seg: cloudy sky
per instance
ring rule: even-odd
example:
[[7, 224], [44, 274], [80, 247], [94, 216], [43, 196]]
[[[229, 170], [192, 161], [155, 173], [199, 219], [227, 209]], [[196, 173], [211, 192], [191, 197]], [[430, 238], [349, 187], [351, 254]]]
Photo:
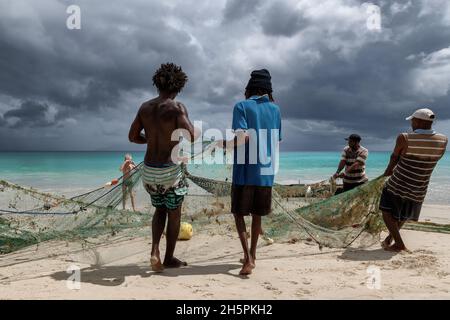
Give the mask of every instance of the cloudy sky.
[[[381, 30], [367, 27], [372, 18], [369, 4], [356, 0], [220, 0], [208, 1], [190, 0], [70, 1], [44, 0], [38, 1], [0, 0], [0, 150], [139, 150], [143, 147], [130, 145], [127, 138], [129, 126], [140, 104], [156, 94], [151, 81], [154, 70], [162, 63], [170, 61], [181, 65], [190, 78], [187, 86], [178, 99], [187, 104], [192, 120], [204, 120], [204, 128], [212, 127], [223, 129], [229, 127], [233, 105], [241, 98], [252, 69], [268, 68], [273, 76], [274, 96], [282, 111], [284, 131], [283, 150], [339, 150], [346, 135], [355, 131], [364, 137], [363, 143], [372, 150], [389, 150], [397, 133], [409, 127], [404, 118], [417, 108], [427, 106], [436, 112], [438, 119], [436, 126], [443, 133], [450, 134], [450, 0], [371, 1], [381, 8]], [[81, 30], [69, 30], [66, 26], [67, 6], [77, 4], [81, 10]]]

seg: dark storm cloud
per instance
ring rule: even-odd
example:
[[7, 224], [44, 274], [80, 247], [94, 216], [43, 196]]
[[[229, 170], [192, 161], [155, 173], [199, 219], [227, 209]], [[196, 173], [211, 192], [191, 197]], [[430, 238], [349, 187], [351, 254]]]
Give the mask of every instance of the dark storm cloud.
[[[319, 49], [322, 55], [321, 62], [310, 69], [307, 77], [300, 75], [289, 88], [279, 93], [279, 101], [282, 106], [297, 106], [283, 109], [286, 118], [295, 119], [326, 120], [331, 124], [351, 132], [355, 131], [370, 137], [391, 138], [401, 130], [406, 130], [410, 124], [403, 119], [416, 109], [425, 106], [432, 108], [439, 116], [441, 120], [450, 118], [450, 110], [449, 106], [450, 96], [448, 90], [446, 95], [438, 97], [428, 97], [417, 93], [411, 84], [411, 72], [421, 64], [417, 61], [405, 59], [409, 56], [420, 53], [427, 54], [450, 46], [450, 28], [441, 26], [438, 12], [428, 16], [419, 17], [419, 4], [415, 3], [401, 17], [398, 22], [395, 17], [385, 16], [394, 35], [399, 35], [395, 41], [370, 42], [361, 47], [350, 60], [341, 57], [338, 52], [323, 47]], [[406, 35], [402, 33], [408, 31]]]
[[[144, 12], [134, 12], [129, 21], [117, 12], [101, 12], [101, 6], [97, 7], [88, 3], [82, 3], [83, 20], [82, 29], [76, 31], [65, 29], [65, 7], [61, 6], [61, 14], [42, 20], [42, 32], [35, 35], [24, 33], [19, 34], [10, 28], [11, 21], [4, 21], [0, 33], [0, 78], [2, 93], [24, 99], [32, 99], [45, 96], [49, 101], [69, 108], [82, 109], [93, 111], [103, 107], [115, 108], [121, 93], [128, 90], [151, 88], [151, 77], [154, 70], [164, 59], [174, 59], [181, 63], [191, 64], [191, 59], [195, 59], [196, 54], [195, 49], [189, 46], [190, 38], [185, 32], [173, 29], [157, 14], [165, 9], [153, 10], [154, 15], [150, 20]], [[35, 36], [42, 36], [42, 46], [33, 41], [28, 38]], [[182, 50], [185, 54], [176, 56]], [[102, 20], [108, 24], [102, 26]]]
[[276, 1], [268, 8], [261, 21], [262, 28], [264, 33], [268, 35], [277, 36], [285, 36], [289, 37], [294, 35], [302, 30], [308, 24], [306, 20], [299, 11], [295, 10], [288, 4], [284, 2], [280, 1]]
[[232, 22], [246, 16], [250, 17], [254, 11], [258, 8], [259, 4], [264, 0], [248, 0], [244, 1], [238, 0], [227, 0], [223, 15], [224, 23]]
[[3, 116], [7, 124], [8, 120], [15, 119], [14, 124], [9, 126], [19, 128], [26, 127], [45, 127], [50, 126], [55, 124], [56, 122], [48, 118], [49, 107], [47, 104], [30, 101], [25, 101], [27, 102], [22, 103], [19, 108], [10, 110], [6, 112]]
[[[275, 99], [280, 105], [286, 122], [283, 149], [336, 149], [342, 146], [342, 137], [351, 132], [359, 132], [370, 145], [383, 146], [409, 125], [403, 119], [415, 109], [425, 105], [433, 109], [441, 120], [450, 119], [449, 97], [450, 81], [450, 54], [444, 49], [450, 47], [450, 5], [444, 0], [416, 1], [372, 1], [381, 6], [382, 32], [367, 31], [364, 1], [352, 0], [279, 0], [254, 0], [250, 1], [222, 0], [207, 2], [175, 0], [171, 2], [134, 0], [126, 2], [116, 1], [108, 2], [78, 1], [82, 11], [82, 30], [69, 30], [65, 27], [66, 7], [73, 2], [42, 0], [38, 5], [33, 2], [4, 0], [0, 5], [0, 149], [47, 148], [51, 144], [57, 149], [122, 149], [131, 148], [127, 140], [127, 132], [137, 107], [155, 93], [151, 80], [153, 72], [161, 63], [172, 61], [183, 66], [190, 79], [179, 98], [187, 104], [192, 119], [206, 121], [208, 126], [229, 127], [232, 108], [237, 99], [241, 99], [251, 70], [266, 67], [272, 72]], [[443, 67], [436, 67], [438, 59]]]

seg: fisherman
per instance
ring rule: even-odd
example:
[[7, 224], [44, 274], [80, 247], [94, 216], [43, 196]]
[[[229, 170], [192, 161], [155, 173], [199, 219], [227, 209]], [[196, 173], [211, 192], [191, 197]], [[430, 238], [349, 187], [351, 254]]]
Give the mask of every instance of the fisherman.
[[[368, 150], [360, 145], [361, 137], [357, 134], [352, 134], [344, 140], [348, 140], [348, 145], [344, 149], [341, 156], [341, 160], [339, 163], [338, 168], [336, 172], [333, 176], [333, 179], [337, 179], [339, 177], [343, 177], [343, 190], [340, 192], [345, 192], [353, 189], [367, 182], [368, 180], [365, 171], [365, 167], [368, 156]], [[341, 174], [341, 172], [345, 167], [345, 172]]]
[[[256, 251], [259, 236], [262, 232], [261, 223], [261, 217], [268, 215], [271, 211], [272, 201], [272, 188], [276, 172], [278, 157], [278, 145], [281, 138], [281, 116], [279, 106], [275, 104], [272, 95], [271, 75], [267, 69], [253, 71], [245, 92], [245, 100], [237, 103], [234, 108], [232, 126], [236, 138], [232, 141], [223, 141], [218, 144], [225, 148], [235, 148], [233, 169], [231, 203], [231, 211], [234, 215], [237, 230], [244, 253], [243, 266], [239, 275], [249, 275], [255, 267]], [[251, 242], [250, 249], [248, 245], [246, 226], [244, 216], [252, 215]]]
[[123, 163], [120, 167], [119, 170], [122, 172], [123, 176], [122, 190], [123, 196], [122, 198], [123, 210], [125, 210], [127, 194], [129, 192], [132, 205], [133, 211], [136, 211], [135, 206], [135, 201], [133, 189], [133, 185], [132, 174], [130, 174], [136, 167], [135, 163], [134, 163], [131, 155], [126, 153], [125, 158]]
[[434, 131], [432, 126], [435, 119], [435, 115], [432, 110], [425, 108], [416, 111], [405, 120], [411, 120], [412, 132], [408, 133], [401, 133], [397, 138], [395, 147], [384, 175], [389, 177], [383, 189], [379, 207], [383, 214], [384, 221], [389, 231], [389, 235], [382, 243], [382, 247], [386, 250], [395, 252], [408, 251], [400, 235], [400, 229], [407, 220], [418, 221], [422, 205], [426, 195], [428, 186], [433, 170], [438, 162], [444, 155], [448, 141], [447, 137]]
[[[152, 236], [151, 265], [153, 271], [160, 272], [165, 268], [177, 268], [188, 264], [174, 257], [175, 248], [180, 228], [181, 208], [187, 189], [187, 185], [183, 171], [178, 158], [174, 159], [173, 151], [180, 141], [172, 141], [172, 134], [177, 130], [189, 141], [193, 142], [199, 134], [200, 130], [195, 130], [188, 116], [187, 108], [180, 102], [174, 100], [183, 88], [188, 79], [182, 68], [172, 63], [162, 64], [153, 77], [153, 82], [159, 93], [157, 97], [142, 104], [130, 129], [129, 140], [134, 143], [141, 144], [147, 144], [147, 151], [145, 157], [142, 177], [145, 188], [150, 195], [152, 204], [155, 208], [152, 224]], [[166, 233], [167, 243], [164, 261], [161, 264], [159, 245], [166, 223], [166, 219], [168, 220]], [[145, 136], [140, 135], [144, 128]]]

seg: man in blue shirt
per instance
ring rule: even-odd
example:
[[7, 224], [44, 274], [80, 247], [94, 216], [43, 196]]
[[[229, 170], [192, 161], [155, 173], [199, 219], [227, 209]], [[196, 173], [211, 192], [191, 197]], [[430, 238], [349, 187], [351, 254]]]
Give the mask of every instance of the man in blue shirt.
[[[235, 217], [236, 225], [239, 236], [244, 252], [244, 265], [239, 275], [250, 275], [255, 266], [257, 241], [261, 232], [261, 217], [267, 215], [271, 212], [272, 200], [272, 189], [274, 178], [278, 168], [279, 144], [281, 137], [281, 116], [279, 107], [275, 104], [272, 95], [271, 77], [269, 71], [264, 69], [253, 71], [245, 92], [246, 100], [237, 103], [234, 108], [232, 128], [236, 136], [233, 145], [235, 151], [234, 155], [232, 197], [232, 206], [231, 210]], [[244, 216], [252, 215], [251, 247], [248, 246], [246, 227]]]

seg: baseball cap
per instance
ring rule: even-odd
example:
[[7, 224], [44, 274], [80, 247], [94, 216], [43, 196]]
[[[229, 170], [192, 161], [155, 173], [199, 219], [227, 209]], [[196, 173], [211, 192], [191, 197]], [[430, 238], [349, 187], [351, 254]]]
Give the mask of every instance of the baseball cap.
[[431, 110], [427, 108], [423, 108], [417, 110], [410, 116], [406, 118], [406, 120], [410, 120], [414, 118], [424, 120], [433, 122], [435, 119], [435, 115], [432, 110]]
[[347, 138], [344, 139], [348, 141], [350, 140], [357, 141], [361, 141], [361, 137], [357, 134], [352, 134]]

